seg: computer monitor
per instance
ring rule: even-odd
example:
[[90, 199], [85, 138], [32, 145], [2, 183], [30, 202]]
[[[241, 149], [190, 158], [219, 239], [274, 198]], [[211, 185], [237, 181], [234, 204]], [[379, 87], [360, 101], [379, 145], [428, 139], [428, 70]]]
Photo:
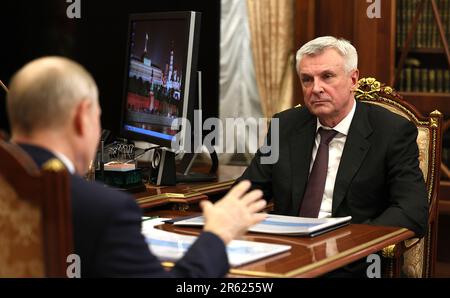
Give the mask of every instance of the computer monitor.
[[[130, 15], [125, 70], [125, 76], [121, 126], [121, 135], [129, 139], [146, 141], [169, 149], [159, 153], [158, 159], [160, 166], [156, 184], [175, 184], [174, 154], [172, 144], [178, 144], [176, 149], [190, 152], [194, 151], [192, 139], [194, 135], [194, 108], [199, 108], [197, 90], [197, 65], [200, 29], [200, 12], [162, 12]], [[177, 129], [173, 129], [172, 124], [175, 119], [187, 119], [192, 125], [182, 125]], [[162, 175], [166, 175], [166, 181]]]

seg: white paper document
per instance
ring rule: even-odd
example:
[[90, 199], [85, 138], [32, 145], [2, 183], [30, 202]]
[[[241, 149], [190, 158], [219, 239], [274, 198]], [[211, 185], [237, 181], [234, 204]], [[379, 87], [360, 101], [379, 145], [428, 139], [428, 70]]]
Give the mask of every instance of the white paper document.
[[[141, 230], [151, 251], [155, 255], [162, 261], [176, 261], [182, 257], [193, 243], [197, 237], [193, 236], [183, 235], [147, 227], [148, 228]], [[290, 250], [292, 246], [249, 241], [234, 240], [227, 245], [227, 253], [230, 266], [235, 267]]]
[[[314, 236], [322, 232], [325, 232], [341, 226], [350, 222], [352, 216], [331, 218], [311, 218], [277, 215], [269, 214], [266, 219], [250, 228], [249, 231], [254, 232], [283, 235], [309, 235]], [[177, 225], [200, 226], [204, 224], [204, 218], [201, 216], [191, 218], [175, 222], [174, 224]]]

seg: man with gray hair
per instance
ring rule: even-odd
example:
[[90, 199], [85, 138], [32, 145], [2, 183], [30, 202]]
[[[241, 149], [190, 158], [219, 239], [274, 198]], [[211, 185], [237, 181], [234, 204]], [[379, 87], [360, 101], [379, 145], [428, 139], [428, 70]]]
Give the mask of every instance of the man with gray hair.
[[359, 72], [357, 68], [358, 55], [356, 50], [348, 41], [329, 36], [317, 38], [303, 45], [297, 52], [297, 70], [303, 91], [305, 107], [289, 109], [273, 116], [279, 119], [279, 159], [275, 164], [267, 165], [260, 163], [262, 153], [258, 152], [240, 179], [250, 179], [254, 188], [262, 189], [267, 200], [273, 199], [275, 213], [294, 216], [313, 217], [327, 217], [352, 216], [352, 223], [360, 223], [404, 227], [414, 231], [417, 237], [421, 237], [426, 233], [428, 217], [427, 196], [423, 176], [419, 166], [416, 128], [411, 122], [379, 106], [355, 101], [354, 92], [357, 87]]
[[100, 109], [96, 84], [90, 74], [79, 64], [61, 57], [46, 57], [29, 62], [13, 76], [7, 100], [7, 106], [11, 123], [12, 141], [20, 145], [40, 165], [53, 158], [59, 159], [71, 174], [71, 196], [75, 253], [81, 257], [81, 277], [223, 277], [228, 271], [229, 267], [225, 245], [235, 238], [240, 236], [252, 225], [262, 220], [266, 215], [257, 212], [264, 208], [266, 202], [260, 199], [263, 194], [258, 190], [246, 193], [250, 186], [248, 181], [242, 182], [234, 188], [221, 200], [214, 204], [204, 200], [201, 204], [205, 221], [204, 231], [185, 255], [170, 272], [164, 270], [155, 256], [151, 254], [144, 238], [141, 234], [141, 212], [134, 199], [127, 194], [109, 189], [95, 183], [89, 183], [82, 178], [95, 154], [100, 135]]

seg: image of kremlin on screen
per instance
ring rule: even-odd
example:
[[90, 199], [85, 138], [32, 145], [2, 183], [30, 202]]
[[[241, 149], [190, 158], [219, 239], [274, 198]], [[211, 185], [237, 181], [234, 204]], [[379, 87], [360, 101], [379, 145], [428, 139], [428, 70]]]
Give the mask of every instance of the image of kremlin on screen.
[[173, 120], [181, 116], [183, 108], [183, 69], [187, 49], [184, 22], [176, 20], [160, 21], [136, 21], [132, 23], [129, 64], [127, 103], [127, 112], [126, 121], [128, 125], [173, 136], [178, 132], [170, 129]]

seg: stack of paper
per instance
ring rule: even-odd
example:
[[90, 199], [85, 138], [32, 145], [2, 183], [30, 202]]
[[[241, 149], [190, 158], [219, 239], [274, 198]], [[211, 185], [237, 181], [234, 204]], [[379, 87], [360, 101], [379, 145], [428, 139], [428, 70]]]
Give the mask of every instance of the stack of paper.
[[[349, 223], [352, 216], [333, 218], [309, 218], [277, 215], [269, 214], [267, 218], [260, 223], [251, 227], [249, 231], [254, 232], [283, 235], [310, 235], [314, 236], [320, 233], [328, 231]], [[175, 225], [181, 225], [198, 226], [204, 224], [204, 219], [201, 215], [196, 217], [174, 222]]]
[[[176, 261], [182, 257], [197, 238], [198, 237], [178, 234], [153, 228], [156, 225], [160, 224], [163, 219], [154, 220], [146, 221], [143, 227], [142, 232], [145, 237], [151, 251], [155, 255], [162, 261]], [[234, 240], [227, 245], [227, 253], [229, 262], [232, 267], [238, 266], [290, 250], [292, 246], [249, 241]]]

